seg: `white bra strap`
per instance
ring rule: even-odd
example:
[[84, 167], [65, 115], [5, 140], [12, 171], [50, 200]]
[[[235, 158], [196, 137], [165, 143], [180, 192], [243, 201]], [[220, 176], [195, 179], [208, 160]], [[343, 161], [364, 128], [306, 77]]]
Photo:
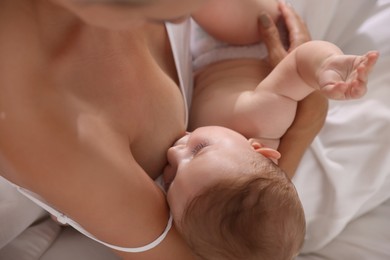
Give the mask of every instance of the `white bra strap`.
[[58, 221], [62, 224], [68, 224], [77, 230], [84, 235], [101, 244], [118, 251], [129, 252], [133, 253], [142, 252], [149, 250], [155, 247], [161, 243], [167, 235], [172, 226], [173, 218], [171, 212], [170, 214], [166, 228], [160, 236], [152, 242], [144, 246], [133, 248], [128, 248], [116, 246], [102, 241], [98, 239], [87, 231], [75, 221], [67, 217], [65, 214], [61, 213], [39, 199], [31, 192], [18, 186], [14, 185], [18, 190], [18, 191], [48, 212], [56, 217]]

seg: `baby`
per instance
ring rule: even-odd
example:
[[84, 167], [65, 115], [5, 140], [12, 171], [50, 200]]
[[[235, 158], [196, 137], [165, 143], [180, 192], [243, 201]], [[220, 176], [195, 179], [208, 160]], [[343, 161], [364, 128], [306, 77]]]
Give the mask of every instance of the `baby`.
[[[368, 74], [378, 58], [378, 52], [372, 51], [362, 56], [344, 55], [340, 49], [333, 44], [322, 41], [311, 41], [298, 47], [287, 55], [271, 72], [266, 60], [258, 59], [262, 55], [248, 57], [248, 47], [238, 47], [237, 51], [244, 53], [242, 58], [232, 54], [232, 47], [223, 45], [211, 50], [209, 56], [201, 54], [205, 58], [196, 72], [195, 87], [190, 117], [190, 128], [195, 130], [179, 140], [175, 144], [168, 152], [169, 163], [164, 172], [164, 179], [169, 187], [167, 197], [177, 227], [189, 245], [201, 259], [291, 259], [296, 256], [303, 242], [305, 231], [305, 221], [302, 206], [293, 185], [286, 175], [276, 164], [281, 155], [277, 150], [280, 139], [294, 120], [298, 102], [314, 91], [321, 91], [326, 97], [339, 100], [360, 98], [365, 94]], [[194, 19], [203, 24], [211, 24], [203, 20], [212, 18], [219, 22], [211, 28], [204, 28], [216, 37], [231, 29], [226, 27], [216, 16], [221, 15], [214, 9], [212, 0], [209, 8], [203, 9], [200, 16], [194, 13]], [[233, 37], [223, 38], [233, 43], [251, 43], [252, 39], [245, 40], [244, 32], [236, 42]], [[267, 11], [272, 9], [273, 2], [254, 0], [257, 4], [261, 1]], [[224, 14], [229, 17], [229, 4], [235, 1], [226, 1], [227, 7]], [[261, 46], [253, 46], [255, 50], [261, 50]], [[286, 6], [281, 4], [282, 13]], [[232, 14], [239, 9], [232, 9]]]
[[274, 150], [262, 147], [257, 142], [249, 140], [240, 134], [227, 128], [215, 126], [198, 128], [177, 141], [173, 147], [168, 150], [168, 164], [164, 171], [165, 182], [170, 185], [167, 195], [175, 225], [199, 259], [265, 259], [280, 260], [291, 259], [298, 253], [305, 235], [305, 221], [303, 209], [293, 184], [281, 169], [268, 158], [276, 158], [278, 153]]

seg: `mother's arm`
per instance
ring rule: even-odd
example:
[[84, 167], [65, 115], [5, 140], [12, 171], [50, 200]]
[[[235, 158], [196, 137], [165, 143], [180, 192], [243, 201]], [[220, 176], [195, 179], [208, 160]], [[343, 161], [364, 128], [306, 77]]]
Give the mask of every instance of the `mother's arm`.
[[313, 92], [313, 93], [298, 103], [298, 107], [295, 119], [293, 123], [282, 138], [278, 149], [282, 156], [279, 161], [279, 165], [291, 179], [294, 175], [304, 153], [323, 126], [327, 114], [328, 106], [328, 100], [319, 92]]
[[[287, 131], [282, 138], [278, 149], [282, 156], [279, 161], [279, 165], [287, 174], [292, 179], [304, 153], [323, 126], [327, 114], [328, 106], [328, 101], [320, 92], [314, 92], [303, 100], [299, 102], [294, 122]], [[266, 45], [269, 53], [269, 61], [272, 67], [276, 66], [288, 53], [303, 43], [311, 40], [310, 34], [303, 20], [290, 6], [280, 3], [279, 6], [286, 25], [287, 30], [289, 34], [289, 49], [285, 50], [277, 28], [268, 14], [262, 14], [259, 19], [259, 30]]]

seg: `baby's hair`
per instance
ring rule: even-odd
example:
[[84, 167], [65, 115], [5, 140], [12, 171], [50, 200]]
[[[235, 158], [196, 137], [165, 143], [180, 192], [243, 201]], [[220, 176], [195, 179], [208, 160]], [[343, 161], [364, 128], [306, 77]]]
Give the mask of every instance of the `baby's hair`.
[[189, 245], [200, 259], [233, 259], [260, 260], [264, 259], [283, 260], [294, 258], [302, 245], [305, 233], [305, 220], [302, 206], [294, 186], [281, 169], [273, 163], [269, 161], [268, 165], [254, 166], [260, 172], [256, 174], [242, 173], [241, 178], [233, 181], [226, 181], [210, 187], [190, 202], [183, 215], [180, 225], [182, 234]]

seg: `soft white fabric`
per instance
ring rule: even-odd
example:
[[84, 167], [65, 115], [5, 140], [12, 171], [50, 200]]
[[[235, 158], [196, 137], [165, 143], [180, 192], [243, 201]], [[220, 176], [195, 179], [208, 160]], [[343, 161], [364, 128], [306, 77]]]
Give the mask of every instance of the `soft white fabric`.
[[[344, 102], [332, 101], [324, 128], [306, 153], [294, 179], [306, 212], [307, 222], [307, 235], [300, 259], [386, 259], [390, 259], [390, 247], [385, 251], [383, 244], [390, 245], [390, 225], [383, 225], [384, 221], [380, 214], [390, 214], [377, 206], [389, 200], [390, 196], [390, 46], [390, 1], [358, 0], [296, 0], [291, 3], [302, 15], [309, 27], [314, 39], [321, 39], [330, 41], [341, 47], [345, 53], [362, 54], [369, 50], [376, 49], [380, 51], [381, 57], [370, 78], [368, 94], [361, 100]], [[366, 217], [362, 215], [374, 210], [376, 217]], [[363, 233], [371, 226], [375, 226], [377, 233], [369, 232]], [[369, 220], [381, 219], [381, 227]], [[364, 250], [368, 245], [370, 245], [370, 250]], [[356, 252], [359, 252], [359, 257], [355, 258]], [[354, 252], [354, 248], [361, 249]]]
[[40, 218], [44, 217], [45, 213], [44, 211], [22, 195], [16, 191], [16, 189], [8, 183], [5, 179], [0, 176], [0, 249], [4, 247], [8, 243], [19, 235], [28, 227], [34, 222]]
[[84, 236], [77, 231], [72, 228], [68, 227], [63, 227], [59, 237], [55, 241], [52, 245], [45, 253], [42, 257], [35, 259], [31, 258], [27, 259], [14, 259], [17, 260], [74, 260], [120, 260], [109, 248], [105, 247], [98, 243]]
[[387, 200], [385, 203], [377, 207], [365, 214], [355, 220], [351, 221], [340, 234], [324, 247], [318, 250], [314, 253], [300, 255], [296, 260], [347, 260], [351, 259], [372, 260], [389, 260], [389, 253], [390, 249], [389, 245], [390, 237], [390, 233], [388, 229], [390, 212], [390, 200]]
[[235, 46], [219, 41], [212, 37], [201, 28], [195, 21], [191, 19], [191, 51], [193, 62], [193, 69], [195, 73], [208, 65], [221, 61], [233, 59], [246, 58], [252, 58], [263, 59], [267, 57], [268, 53], [265, 44], [261, 43], [251, 45], [241, 46]]
[[184, 101], [186, 106], [186, 125], [188, 122], [188, 112], [191, 105], [192, 94], [193, 90], [193, 80], [192, 63], [192, 59], [190, 49], [190, 20], [188, 20], [183, 23], [179, 24], [166, 23], [166, 26], [171, 45], [179, 79], [180, 87], [184, 97]]
[[50, 218], [48, 217], [43, 220], [27, 228], [26, 230], [0, 250], [0, 259], [13, 260], [26, 260], [39, 259], [44, 253], [52, 244], [55, 240], [60, 232], [61, 227]]

